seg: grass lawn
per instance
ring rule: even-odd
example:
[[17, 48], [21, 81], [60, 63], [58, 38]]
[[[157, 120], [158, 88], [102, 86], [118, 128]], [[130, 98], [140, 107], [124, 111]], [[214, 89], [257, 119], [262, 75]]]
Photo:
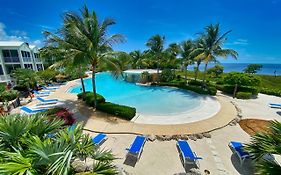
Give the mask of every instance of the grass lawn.
[[[261, 87], [265, 88], [281, 90], [281, 76], [273, 77], [275, 76], [265, 75], [256, 75], [259, 76], [261, 79]], [[194, 78], [195, 76], [194, 72], [192, 71], [187, 71], [187, 74], [188, 78]], [[184, 76], [185, 74], [185, 72], [181, 71], [176, 71], [176, 74], [179, 75]], [[199, 72], [198, 75], [198, 79], [203, 79], [203, 72]], [[218, 79], [214, 78], [208, 77], [208, 74], [207, 76], [207, 80], [216, 82], [215, 81]], [[226, 74], [225, 72], [224, 74]]]

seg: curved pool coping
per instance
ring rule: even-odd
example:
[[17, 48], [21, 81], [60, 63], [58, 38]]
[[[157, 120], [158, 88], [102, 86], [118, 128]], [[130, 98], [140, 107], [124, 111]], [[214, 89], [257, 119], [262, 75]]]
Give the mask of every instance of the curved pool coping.
[[[200, 105], [192, 109], [188, 109], [185, 111], [166, 114], [165, 115], [161, 114], [157, 115], [158, 114], [150, 114], [136, 113], [135, 117], [131, 120], [132, 122], [142, 124], [156, 124], [160, 125], [173, 124], [179, 124], [195, 122], [202, 120], [208, 119], [216, 114], [220, 111], [221, 106], [217, 99], [209, 95], [204, 95], [198, 94], [192, 91], [186, 90], [184, 90], [186, 93], [190, 93], [198, 98], [200, 98]], [[71, 93], [71, 89], [76, 87], [80, 85], [80, 82], [76, 81], [77, 84], [68, 88], [66, 92]], [[163, 87], [173, 89], [177, 89], [182, 90], [182, 89], [176, 87], [164, 86], [160, 86]]]

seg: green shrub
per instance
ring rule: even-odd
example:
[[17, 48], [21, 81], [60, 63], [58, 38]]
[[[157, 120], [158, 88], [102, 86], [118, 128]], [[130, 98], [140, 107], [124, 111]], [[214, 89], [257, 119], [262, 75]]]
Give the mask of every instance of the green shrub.
[[12, 88], [15, 90], [25, 92], [29, 91], [28, 87], [24, 85], [17, 85]]
[[[84, 94], [85, 93], [81, 93], [77, 95], [79, 100], [80, 99], [81, 99], [85, 101], [87, 105], [92, 106], [94, 106], [94, 93], [92, 92], [87, 92]], [[103, 103], [105, 102], [105, 98], [102, 96], [98, 94], [97, 95], [97, 103]]]
[[260, 90], [260, 94], [261, 93], [269, 95], [272, 95], [281, 97], [281, 90], [275, 89], [265, 88], [261, 88]]
[[173, 70], [169, 69], [164, 69], [161, 73], [160, 80], [161, 78], [161, 82], [168, 82], [174, 80], [176, 77], [175, 72]]
[[[259, 91], [257, 87], [245, 86], [239, 86], [241, 87], [237, 87], [237, 92], [248, 92], [253, 94], [251, 95], [257, 95]], [[216, 87], [217, 89], [222, 91], [223, 92], [230, 94], [233, 94], [235, 87], [234, 85], [216, 85]]]
[[188, 83], [189, 85], [202, 86], [203, 86], [203, 82], [195, 80], [189, 80]]
[[130, 120], [135, 116], [136, 112], [136, 108], [131, 107], [127, 106], [120, 105], [108, 102], [104, 102], [106, 103], [100, 103], [97, 105], [97, 109], [104, 112], [115, 115], [127, 120]]
[[0, 101], [2, 102], [6, 101], [10, 101], [16, 99], [18, 95], [18, 92], [14, 90], [7, 90], [9, 91], [5, 91], [0, 94]]
[[248, 92], [240, 92], [236, 93], [236, 98], [241, 99], [250, 99], [252, 97], [252, 93]]
[[5, 90], [6, 92], [6, 85], [4, 84], [0, 84], [0, 93], [4, 92]]
[[223, 84], [227, 84], [235, 86], [233, 85], [237, 84], [239, 86], [259, 86], [261, 82], [261, 80], [258, 76], [251, 74], [242, 73], [236, 72], [231, 72], [227, 74], [226, 74], [223, 79]]
[[214, 67], [210, 68], [207, 70], [207, 74], [208, 74], [212, 77], [218, 77], [223, 74], [224, 68], [222, 65], [215, 65]]
[[208, 88], [208, 90], [209, 94], [213, 96], [215, 96], [217, 92], [217, 89], [215, 87], [211, 86]]

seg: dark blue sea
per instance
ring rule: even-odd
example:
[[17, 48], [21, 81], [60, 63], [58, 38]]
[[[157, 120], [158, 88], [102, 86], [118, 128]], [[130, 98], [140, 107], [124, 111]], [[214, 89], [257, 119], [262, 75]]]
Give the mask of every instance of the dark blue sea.
[[[275, 70], [277, 75], [281, 75], [281, 64], [261, 64], [263, 65], [262, 69], [256, 74], [273, 75], [274, 75], [274, 71], [275, 73]], [[224, 68], [224, 72], [230, 72], [234, 71], [239, 72], [243, 72], [243, 71], [247, 66], [248, 65], [252, 63], [221, 63], [221, 64]], [[188, 66], [189, 71], [190, 70], [194, 70], [195, 65], [192, 65]], [[208, 68], [210, 68], [214, 66], [216, 64], [212, 63], [209, 63]], [[201, 64], [199, 69], [200, 69], [202, 72], [204, 68], [204, 64]]]

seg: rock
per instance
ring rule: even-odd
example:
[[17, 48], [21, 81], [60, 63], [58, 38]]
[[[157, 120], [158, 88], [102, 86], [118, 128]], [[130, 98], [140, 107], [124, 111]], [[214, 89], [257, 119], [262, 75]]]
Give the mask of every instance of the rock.
[[172, 137], [167, 135], [165, 137], [165, 141], [169, 141], [172, 140]]
[[79, 159], [75, 159], [72, 163], [73, 164], [71, 164], [75, 172], [85, 172], [87, 169], [87, 164], [85, 163], [86, 162]]
[[209, 133], [203, 133], [203, 136], [207, 138], [211, 138], [211, 134]]
[[193, 135], [191, 135], [190, 134], [189, 139], [192, 140], [196, 141], [198, 139]]
[[152, 142], [156, 140], [156, 136], [154, 135], [150, 135], [146, 137], [148, 138], [147, 139]]
[[202, 139], [204, 137], [203, 134], [197, 134], [195, 135], [197, 139]]
[[189, 135], [185, 134], [186, 135], [181, 135], [181, 139], [184, 140], [188, 140], [189, 139]]
[[240, 120], [242, 120], [238, 117], [237, 117], [233, 120], [237, 123], [239, 123]]
[[173, 140], [179, 140], [179, 136], [177, 135], [172, 135], [171, 138]]
[[166, 139], [161, 135], [156, 135], [156, 139], [160, 141], [164, 141]]

